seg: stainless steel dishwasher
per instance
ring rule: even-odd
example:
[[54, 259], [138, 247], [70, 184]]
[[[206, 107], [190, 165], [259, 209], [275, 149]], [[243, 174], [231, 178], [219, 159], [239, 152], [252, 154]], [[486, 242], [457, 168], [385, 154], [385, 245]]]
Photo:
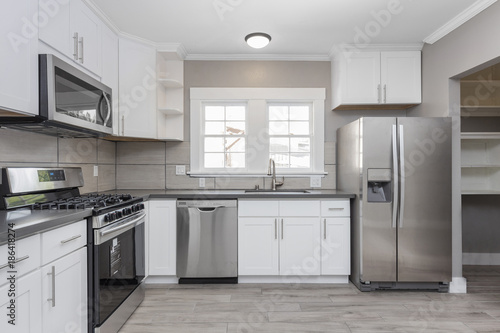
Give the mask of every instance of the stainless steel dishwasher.
[[177, 275], [180, 283], [237, 283], [237, 200], [177, 200]]

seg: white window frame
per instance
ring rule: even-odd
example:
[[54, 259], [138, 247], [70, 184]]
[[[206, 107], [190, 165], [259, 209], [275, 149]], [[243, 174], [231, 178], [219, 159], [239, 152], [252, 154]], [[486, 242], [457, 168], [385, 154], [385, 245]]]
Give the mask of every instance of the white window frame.
[[[300, 177], [318, 175], [324, 175], [324, 113], [326, 92], [324, 88], [190, 88], [190, 137], [191, 141], [190, 158], [190, 175], [202, 177], [215, 176], [236, 176], [240, 177], [251, 176], [261, 177], [267, 174], [269, 156], [268, 109], [268, 104], [283, 103], [287, 104], [300, 103], [310, 103], [312, 107], [312, 117], [311, 168], [307, 170], [299, 169], [276, 169], [277, 174], [291, 177], [296, 176]], [[204, 103], [212, 104], [216, 102], [227, 104], [232, 102], [247, 105], [246, 116], [246, 165], [244, 169], [240, 168], [219, 170], [214, 170], [210, 168], [204, 168], [203, 161], [203, 135], [201, 135], [203, 127], [203, 107]]]

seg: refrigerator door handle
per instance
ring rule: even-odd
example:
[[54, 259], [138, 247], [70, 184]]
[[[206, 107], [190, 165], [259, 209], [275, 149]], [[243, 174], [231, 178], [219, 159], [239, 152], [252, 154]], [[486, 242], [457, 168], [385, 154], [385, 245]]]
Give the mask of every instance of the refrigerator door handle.
[[393, 152], [392, 150], [393, 160], [393, 178], [394, 186], [393, 184], [394, 191], [393, 196], [393, 200], [392, 227], [396, 229], [397, 223], [398, 204], [399, 192], [399, 183], [398, 174], [399, 170], [398, 165], [398, 160], [397, 137], [397, 129], [395, 123], [392, 127], [392, 146]]
[[403, 226], [404, 209], [405, 197], [405, 177], [404, 144], [404, 138], [403, 125], [398, 125], [400, 126], [399, 131], [399, 141], [400, 165], [400, 181], [401, 187], [400, 191], [401, 191], [399, 206], [399, 227], [402, 228]]

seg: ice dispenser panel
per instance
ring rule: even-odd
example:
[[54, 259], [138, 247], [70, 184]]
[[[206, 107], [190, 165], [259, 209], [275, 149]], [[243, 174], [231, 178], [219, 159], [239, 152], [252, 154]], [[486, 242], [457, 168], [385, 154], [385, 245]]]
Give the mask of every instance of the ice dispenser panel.
[[367, 185], [367, 202], [377, 202], [381, 203], [386, 202], [391, 202], [392, 198], [392, 176], [391, 178], [392, 170], [390, 169], [368, 169], [367, 180], [368, 184]]

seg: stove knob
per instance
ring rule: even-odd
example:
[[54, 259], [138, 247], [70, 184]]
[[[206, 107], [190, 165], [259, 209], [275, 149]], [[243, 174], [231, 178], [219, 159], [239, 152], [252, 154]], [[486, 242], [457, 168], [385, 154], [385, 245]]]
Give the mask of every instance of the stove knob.
[[140, 205], [139, 203], [139, 206], [140, 210], [144, 210], [145, 209], [145, 205], [141, 203]]
[[107, 222], [105, 223], [110, 222], [109, 219], [109, 215], [107, 214], [105, 215], [104, 216], [104, 222]]
[[122, 211], [123, 216], [129, 215], [128, 211], [125, 207]]
[[114, 212], [108, 214], [109, 216], [109, 221], [111, 222], [115, 220], [116, 219], [116, 215]]
[[122, 218], [123, 216], [121, 211], [117, 211], [116, 213], [116, 217], [118, 218]]

